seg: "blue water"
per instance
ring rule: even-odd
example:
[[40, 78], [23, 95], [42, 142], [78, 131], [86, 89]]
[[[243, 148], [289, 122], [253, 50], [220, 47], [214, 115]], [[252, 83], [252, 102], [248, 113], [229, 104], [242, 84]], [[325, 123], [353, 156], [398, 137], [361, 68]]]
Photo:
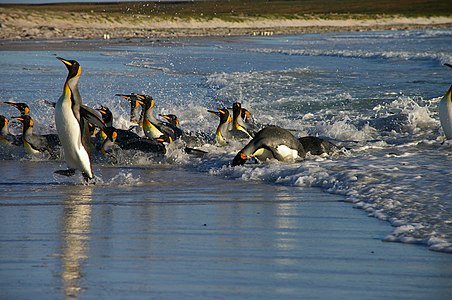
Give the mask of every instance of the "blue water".
[[[452, 143], [445, 141], [438, 119], [437, 104], [452, 83], [452, 71], [442, 65], [452, 62], [452, 29], [437, 30], [369, 32], [365, 33], [334, 33], [318, 35], [260, 37], [199, 38], [172, 40], [156, 43], [105, 45], [90, 51], [60, 51], [57, 43], [48, 51], [1, 51], [0, 101], [28, 102], [35, 120], [37, 132], [54, 132], [53, 109], [45, 105], [45, 101], [55, 101], [60, 97], [67, 70], [54, 56], [78, 60], [84, 71], [79, 85], [84, 103], [92, 107], [107, 106], [114, 112], [116, 127], [129, 128], [128, 103], [113, 94], [134, 92], [150, 94], [156, 99], [156, 113], [176, 113], [184, 129], [191, 132], [202, 131], [212, 137], [218, 122], [207, 110], [231, 105], [235, 101], [241, 101], [260, 124], [273, 124], [292, 129], [299, 136], [310, 134], [329, 138], [349, 148], [345, 153], [328, 157], [308, 157], [306, 161], [294, 164], [272, 162], [259, 165], [248, 164], [242, 167], [230, 167], [229, 163], [243, 144], [235, 143], [227, 147], [220, 147], [207, 143], [201, 147], [210, 153], [202, 159], [184, 154], [176, 145], [170, 147], [166, 158], [155, 158], [135, 153], [120, 156], [120, 165], [146, 167], [157, 163], [177, 166], [218, 177], [247, 182], [252, 181], [267, 185], [313, 187], [328, 193], [343, 195], [354, 206], [366, 210], [368, 214], [389, 222], [394, 226], [384, 240], [423, 244], [432, 250], [452, 252]], [[2, 152], [2, 159], [26, 160], [31, 159], [18, 150]], [[12, 107], [0, 105], [0, 113], [10, 117], [18, 113]], [[21, 130], [17, 123], [11, 123], [11, 131], [17, 133]], [[56, 184], [62, 180], [57, 176], [52, 179]], [[98, 160], [94, 164], [103, 165], [104, 161]]]

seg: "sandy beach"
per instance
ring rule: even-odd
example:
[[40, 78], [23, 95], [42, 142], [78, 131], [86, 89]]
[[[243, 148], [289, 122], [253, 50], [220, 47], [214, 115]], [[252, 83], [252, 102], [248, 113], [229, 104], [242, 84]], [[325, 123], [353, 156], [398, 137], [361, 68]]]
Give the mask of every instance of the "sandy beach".
[[0, 40], [65, 39], [140, 38], [194, 36], [260, 35], [318, 33], [324, 32], [351, 31], [388, 30], [434, 28], [450, 28], [452, 24], [452, 16], [418, 17], [409, 17], [397, 15], [382, 15], [370, 17], [366, 15], [333, 15], [327, 16], [307, 15], [290, 18], [241, 16], [228, 19], [216, 18], [165, 16], [167, 17], [148, 15], [117, 15], [109, 13], [95, 12], [68, 12], [51, 10], [47, 11], [28, 9], [0, 7]]

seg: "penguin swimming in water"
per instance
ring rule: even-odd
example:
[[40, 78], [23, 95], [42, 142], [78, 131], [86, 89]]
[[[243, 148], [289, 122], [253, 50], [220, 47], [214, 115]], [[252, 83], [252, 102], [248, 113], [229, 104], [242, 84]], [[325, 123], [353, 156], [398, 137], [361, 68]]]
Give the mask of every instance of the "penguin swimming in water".
[[232, 118], [228, 110], [229, 109], [223, 108], [217, 111], [209, 110], [207, 111], [216, 115], [220, 118], [220, 122], [216, 130], [215, 137], [215, 142], [220, 145], [223, 146], [227, 144], [229, 139], [231, 139]]
[[151, 96], [147, 95], [138, 95], [142, 108], [144, 112], [143, 125], [143, 130], [146, 136], [151, 139], [161, 140], [170, 143], [174, 141], [178, 137], [173, 127], [168, 125], [168, 123], [161, 122], [156, 119], [153, 113], [153, 111], [155, 104], [155, 100]]
[[113, 120], [113, 116], [110, 110], [106, 107], [102, 107], [97, 111], [101, 112], [103, 119], [107, 126], [106, 131], [101, 131], [103, 143], [100, 151], [104, 154], [112, 151], [107, 151], [106, 149], [110, 150], [114, 148], [113, 144], [123, 150], [136, 150], [144, 152], [155, 153], [159, 153], [164, 154], [166, 150], [164, 145], [152, 139], [143, 138], [132, 132], [128, 130], [119, 129], [112, 126]]
[[[440, 101], [438, 106], [440, 122], [443, 129], [445, 135], [448, 140], [452, 139], [452, 96], [451, 98], [452, 92], [452, 84], [451, 86]], [[452, 68], [452, 65], [448, 64], [444, 64], [450, 68]]]
[[242, 117], [242, 112], [245, 117], [247, 115], [246, 112], [247, 111], [243, 111], [240, 103], [239, 102], [235, 102], [232, 108], [233, 112], [232, 125], [232, 136], [235, 138], [243, 139], [244, 138], [253, 138], [255, 134], [255, 132], [251, 130], [250, 126], [247, 125]]
[[115, 94], [115, 96], [118, 96], [123, 98], [130, 102], [130, 122], [142, 126], [142, 122], [143, 112], [141, 115], [139, 112], [139, 108], [143, 106], [141, 106], [141, 101], [139, 95], [133, 93], [129, 95], [123, 94]]
[[177, 139], [183, 136], [184, 134], [180, 126], [179, 120], [177, 116], [173, 114], [167, 114], [165, 115], [159, 114], [159, 116], [167, 120], [167, 122], [163, 123], [159, 123], [172, 128], [171, 129], [174, 131], [174, 139]]
[[262, 161], [269, 159], [276, 159], [280, 161], [293, 161], [305, 158], [306, 152], [299, 140], [287, 130], [276, 126], [269, 126], [259, 131], [249, 143], [240, 151], [238, 153], [233, 160], [232, 166], [242, 165], [251, 158], [254, 157]]
[[9, 130], [9, 126], [8, 128], [9, 121], [5, 116], [1, 115], [0, 115], [0, 144], [3, 145], [8, 145], [19, 146], [23, 143], [22, 142], [21, 136], [17, 136], [10, 133]]
[[90, 154], [92, 145], [90, 139], [88, 121], [104, 130], [106, 126], [94, 110], [82, 106], [82, 100], [78, 88], [78, 82], [83, 69], [76, 60], [68, 60], [58, 57], [59, 60], [64, 63], [68, 71], [68, 75], [64, 85], [63, 92], [55, 106], [55, 122], [58, 133], [64, 152], [64, 156], [68, 166], [67, 170], [54, 171], [58, 174], [68, 176], [74, 175], [76, 170], [81, 171], [85, 181], [94, 178], [90, 158]]
[[49, 153], [53, 157], [57, 156], [58, 147], [61, 146], [58, 135], [54, 134], [42, 135], [33, 135], [33, 129], [34, 123], [32, 118], [28, 115], [23, 115], [19, 117], [14, 117], [14, 119], [21, 121], [23, 125], [23, 130], [22, 139], [24, 148], [27, 154], [35, 154], [45, 152]]
[[[101, 106], [101, 108], [97, 109], [101, 114], [103, 120], [108, 128], [109, 127], [114, 128], [114, 131], [116, 134], [115, 142], [121, 147], [123, 145], [127, 144], [130, 140], [138, 138], [140, 138], [140, 136], [133, 132], [129, 130], [120, 129], [116, 128], [113, 127], [113, 115], [109, 108], [107, 107]], [[102, 141], [103, 140], [107, 139], [108, 134], [102, 131], [100, 133]]]
[[320, 155], [325, 153], [330, 155], [331, 154], [335, 151], [339, 149], [336, 145], [324, 139], [318, 137], [312, 136], [305, 136], [307, 137], [302, 137], [298, 139], [301, 144], [302, 144], [305, 151], [307, 154], [308, 152], [312, 155]]

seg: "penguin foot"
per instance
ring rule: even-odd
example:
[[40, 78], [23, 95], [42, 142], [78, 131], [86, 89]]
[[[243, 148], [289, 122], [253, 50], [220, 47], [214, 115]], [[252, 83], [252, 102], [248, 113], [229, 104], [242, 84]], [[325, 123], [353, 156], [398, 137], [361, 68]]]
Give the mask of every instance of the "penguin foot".
[[68, 169], [64, 170], [60, 170], [54, 171], [54, 173], [65, 176], [69, 177], [75, 175], [75, 171], [77, 170], [74, 169]]
[[90, 184], [96, 184], [96, 182], [94, 179], [93, 181], [94, 177], [90, 177], [89, 175], [84, 172], [82, 172], [83, 178], [85, 182], [85, 183]]

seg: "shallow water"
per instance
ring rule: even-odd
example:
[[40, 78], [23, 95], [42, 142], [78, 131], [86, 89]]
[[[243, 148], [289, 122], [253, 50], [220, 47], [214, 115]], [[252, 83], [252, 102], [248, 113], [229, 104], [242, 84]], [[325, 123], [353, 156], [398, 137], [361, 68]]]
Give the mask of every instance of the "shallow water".
[[100, 299], [150, 299], [210, 299], [214, 298], [265, 299], [328, 299], [335, 298], [360, 299], [388, 298], [393, 299], [448, 299], [452, 280], [449, 254], [426, 251], [424, 247], [381, 242], [389, 227], [385, 222], [363, 216], [362, 211], [351, 209], [342, 196], [325, 193], [319, 189], [268, 184], [252, 181], [230, 180], [191, 171], [172, 165], [155, 165], [151, 167], [125, 167], [97, 166], [96, 171], [105, 182], [87, 186], [53, 177], [52, 171], [60, 167], [58, 162], [38, 161], [2, 161], [2, 170], [8, 170], [0, 183], [2, 198], [0, 205], [0, 287], [3, 299]]
[[[424, 244], [433, 250], [452, 252], [451, 207], [452, 196], [451, 174], [452, 166], [451, 155], [452, 143], [444, 141], [437, 114], [437, 104], [451, 83], [451, 71], [441, 64], [452, 61], [451, 29], [435, 30], [373, 32], [271, 37], [235, 37], [216, 39], [196, 38], [134, 44], [107, 45], [89, 51], [60, 51], [57, 42], [47, 51], [1, 51], [1, 101], [23, 101], [30, 104], [38, 132], [54, 132], [53, 109], [44, 105], [45, 101], [57, 101], [67, 72], [55, 55], [78, 60], [85, 69], [79, 84], [84, 102], [93, 107], [108, 105], [115, 115], [115, 127], [128, 128], [128, 104], [113, 94], [135, 92], [150, 93], [156, 100], [156, 113], [177, 113], [184, 129], [193, 132], [201, 131], [212, 137], [218, 120], [206, 110], [230, 105], [235, 101], [241, 101], [261, 124], [274, 124], [291, 129], [299, 136], [310, 134], [329, 138], [351, 149], [346, 154], [323, 158], [311, 158], [302, 163], [292, 165], [273, 163], [232, 168], [227, 166], [242, 144], [221, 148], [206, 144], [203, 148], [210, 153], [203, 159], [187, 156], [176, 149], [163, 159], [127, 153], [121, 157], [120, 163], [127, 166], [149, 167], [156, 163], [182, 167], [191, 171], [207, 173], [218, 177], [286, 186], [315, 187], [330, 193], [344, 195], [346, 200], [365, 210], [371, 215], [390, 222], [394, 227], [385, 240]], [[28, 159], [17, 149], [7, 149], [2, 152], [2, 159]], [[0, 113], [10, 116], [18, 114], [13, 108], [1, 106]], [[18, 124], [11, 123], [11, 132], [20, 132]], [[17, 175], [15, 168], [6, 171]], [[55, 184], [65, 179], [54, 178]]]

